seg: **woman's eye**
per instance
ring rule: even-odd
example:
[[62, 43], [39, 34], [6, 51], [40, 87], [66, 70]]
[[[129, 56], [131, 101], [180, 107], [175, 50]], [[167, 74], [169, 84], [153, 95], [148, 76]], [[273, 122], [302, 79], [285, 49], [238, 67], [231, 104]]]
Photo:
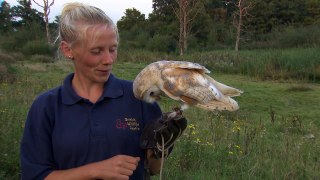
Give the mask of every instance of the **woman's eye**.
[[99, 49], [95, 49], [90, 52], [93, 54], [100, 54], [101, 52], [101, 50]]
[[116, 48], [111, 48], [110, 47], [109, 52], [114, 52], [118, 49]]

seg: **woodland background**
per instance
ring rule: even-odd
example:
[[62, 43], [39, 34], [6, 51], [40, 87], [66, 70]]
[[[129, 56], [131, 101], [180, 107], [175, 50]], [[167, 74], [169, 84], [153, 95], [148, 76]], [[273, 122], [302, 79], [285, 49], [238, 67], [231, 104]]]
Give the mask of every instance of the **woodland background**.
[[[134, 49], [141, 49], [160, 52], [181, 54], [180, 49], [182, 46], [185, 53], [199, 52], [226, 49], [235, 49], [237, 37], [240, 37], [239, 49], [287, 48], [298, 47], [318, 47], [320, 43], [319, 37], [320, 31], [320, 0], [239, 0], [235, 1], [211, 0], [153, 0], [153, 12], [147, 16], [133, 8], [126, 10], [125, 15], [116, 23], [119, 29], [121, 40], [121, 49], [129, 50]], [[11, 7], [6, 1], [2, 2], [0, 9], [0, 46], [3, 51], [10, 52], [14, 52], [21, 51], [24, 55], [43, 54], [53, 54], [56, 49], [51, 47], [57, 34], [57, 29], [59, 18], [58, 15], [53, 22], [48, 22], [50, 35], [46, 40], [46, 13], [37, 11], [36, 9], [31, 8], [32, 0], [18, 0], [19, 5]], [[239, 36], [237, 29], [241, 18], [241, 28]], [[45, 0], [49, 6], [51, 1]], [[42, 1], [37, 4], [43, 5]]]

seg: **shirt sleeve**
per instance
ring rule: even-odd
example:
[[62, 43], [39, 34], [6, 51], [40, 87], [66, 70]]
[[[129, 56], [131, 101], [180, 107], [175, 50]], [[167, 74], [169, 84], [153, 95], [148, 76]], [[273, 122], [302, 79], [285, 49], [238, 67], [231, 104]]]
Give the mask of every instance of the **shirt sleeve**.
[[54, 168], [53, 157], [51, 136], [53, 124], [50, 121], [49, 114], [46, 107], [46, 101], [42, 98], [37, 98], [29, 110], [20, 147], [20, 153], [21, 175], [21, 180], [33, 180], [44, 179], [48, 174], [52, 172]]

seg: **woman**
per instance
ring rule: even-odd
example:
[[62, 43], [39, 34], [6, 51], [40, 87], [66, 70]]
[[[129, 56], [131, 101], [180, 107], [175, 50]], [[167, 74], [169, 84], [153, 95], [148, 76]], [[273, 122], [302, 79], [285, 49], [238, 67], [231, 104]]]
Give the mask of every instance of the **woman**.
[[[117, 29], [109, 17], [98, 8], [78, 3], [72, 3], [66, 5], [62, 11], [59, 27], [60, 50], [64, 56], [72, 61], [74, 65], [74, 72], [66, 77], [62, 86], [53, 89], [38, 96], [32, 105], [28, 114], [21, 146], [21, 159], [22, 179], [139, 179], [143, 179], [145, 156], [146, 152], [139, 147], [139, 139], [143, 128], [147, 122], [155, 120], [161, 116], [161, 109], [155, 104], [146, 104], [134, 98], [132, 91], [132, 83], [118, 79], [110, 73], [117, 57], [117, 49], [119, 41]], [[151, 158], [151, 151], [148, 151], [148, 161], [152, 172], [159, 171], [160, 159]]]

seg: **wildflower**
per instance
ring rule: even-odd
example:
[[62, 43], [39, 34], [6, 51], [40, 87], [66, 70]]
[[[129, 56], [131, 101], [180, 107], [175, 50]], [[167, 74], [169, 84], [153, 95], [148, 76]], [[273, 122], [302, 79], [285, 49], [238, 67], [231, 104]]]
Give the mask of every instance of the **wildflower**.
[[233, 155], [233, 152], [231, 151], [227, 152], [230, 154], [228, 155]]
[[241, 130], [241, 129], [240, 125], [238, 121], [234, 121], [233, 124], [234, 124], [232, 128], [232, 132], [236, 132], [237, 130], [237, 132]]
[[189, 126], [188, 124], [188, 128], [193, 129], [195, 129], [195, 125], [194, 124], [190, 124]]

